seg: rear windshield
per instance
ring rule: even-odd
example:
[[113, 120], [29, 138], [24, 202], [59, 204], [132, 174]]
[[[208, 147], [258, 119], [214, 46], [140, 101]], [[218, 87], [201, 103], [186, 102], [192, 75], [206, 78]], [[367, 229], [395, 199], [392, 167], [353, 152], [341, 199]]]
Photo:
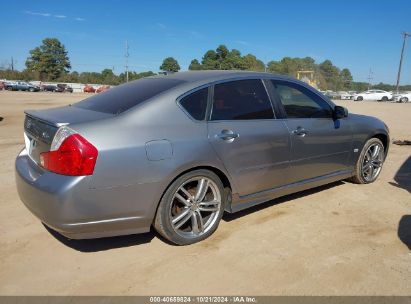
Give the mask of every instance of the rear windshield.
[[176, 79], [158, 78], [146, 78], [124, 84], [88, 98], [73, 105], [73, 106], [100, 112], [115, 114], [119, 114], [141, 103], [150, 98], [174, 87], [184, 82]]

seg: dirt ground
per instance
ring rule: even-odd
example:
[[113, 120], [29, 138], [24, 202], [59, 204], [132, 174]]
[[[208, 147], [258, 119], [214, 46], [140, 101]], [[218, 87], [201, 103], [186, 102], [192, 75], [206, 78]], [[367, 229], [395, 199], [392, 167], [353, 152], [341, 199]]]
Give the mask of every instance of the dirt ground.
[[[14, 183], [14, 159], [23, 145], [23, 110], [43, 108], [67, 104], [85, 98], [84, 94], [0, 92], [0, 116], [4, 118], [0, 125], [0, 295], [259, 295], [411, 295], [411, 146], [392, 146], [381, 176], [378, 181], [370, 185], [357, 185], [345, 182], [339, 182], [276, 200], [236, 215], [225, 215], [216, 233], [206, 241], [187, 247], [177, 247], [166, 244], [153, 233], [95, 240], [71, 241], [50, 232], [29, 212], [19, 200]], [[411, 139], [411, 104], [341, 101], [337, 104], [345, 106], [352, 112], [373, 115], [383, 119], [390, 128], [392, 139]]]

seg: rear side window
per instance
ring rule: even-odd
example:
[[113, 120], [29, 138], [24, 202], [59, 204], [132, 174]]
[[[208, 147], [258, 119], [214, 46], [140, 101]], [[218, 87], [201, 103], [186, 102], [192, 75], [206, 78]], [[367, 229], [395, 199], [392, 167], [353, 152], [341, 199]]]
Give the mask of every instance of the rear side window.
[[207, 106], [208, 92], [208, 88], [204, 88], [197, 91], [181, 99], [180, 102], [181, 105], [194, 119], [199, 120], [204, 120]]
[[113, 114], [119, 114], [149, 99], [184, 82], [176, 79], [158, 78], [146, 78], [127, 83], [98, 94], [72, 105], [74, 106], [95, 111]]
[[261, 80], [239, 80], [215, 85], [214, 90], [213, 106], [211, 120], [245, 120], [266, 119], [270, 119], [274, 118], [273, 110], [265, 88]]

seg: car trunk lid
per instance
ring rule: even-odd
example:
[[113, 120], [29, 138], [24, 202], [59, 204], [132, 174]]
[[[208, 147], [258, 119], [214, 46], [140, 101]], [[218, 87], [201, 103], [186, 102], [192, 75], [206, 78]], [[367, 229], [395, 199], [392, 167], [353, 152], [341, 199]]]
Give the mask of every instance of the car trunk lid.
[[85, 122], [89, 122], [112, 117], [113, 115], [70, 106], [44, 110], [33, 110], [25, 111], [26, 115], [24, 123], [24, 135], [26, 150], [31, 159], [38, 164], [40, 163], [40, 154], [49, 151], [54, 137], [59, 127], [66, 125], [76, 124]]

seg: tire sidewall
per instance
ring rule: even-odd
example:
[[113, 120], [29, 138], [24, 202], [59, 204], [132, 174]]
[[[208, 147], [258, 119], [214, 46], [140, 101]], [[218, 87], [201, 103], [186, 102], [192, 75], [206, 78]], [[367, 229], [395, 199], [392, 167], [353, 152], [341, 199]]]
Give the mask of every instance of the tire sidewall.
[[[177, 178], [166, 190], [159, 204], [154, 223], [155, 229], [164, 237], [171, 242], [177, 245], [189, 245], [203, 240], [207, 238], [215, 232], [224, 213], [225, 203], [227, 201], [226, 196], [222, 182], [216, 174], [208, 170], [201, 169], [199, 170], [191, 171]], [[201, 175], [212, 180], [216, 184], [221, 196], [221, 207], [218, 215], [213, 227], [205, 233], [197, 238], [190, 239], [182, 237], [174, 231], [168, 212], [170, 208], [174, 194], [183, 183], [191, 178], [200, 177]]]

